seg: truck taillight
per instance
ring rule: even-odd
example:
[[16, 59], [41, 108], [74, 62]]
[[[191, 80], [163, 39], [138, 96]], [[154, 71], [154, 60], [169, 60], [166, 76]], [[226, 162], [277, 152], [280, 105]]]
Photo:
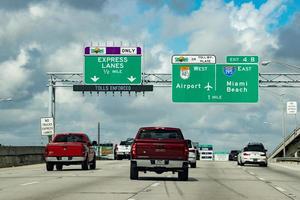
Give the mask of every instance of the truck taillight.
[[82, 156], [85, 156], [86, 153], [85, 148], [86, 147], [82, 146]]
[[189, 149], [187, 145], [185, 145], [185, 150], [184, 148], [185, 153], [185, 157], [187, 161], [188, 160], [189, 154]]
[[45, 158], [47, 155], [48, 157], [48, 147], [46, 145], [44, 153]]
[[136, 143], [133, 143], [131, 150], [131, 156], [134, 160], [136, 157]]

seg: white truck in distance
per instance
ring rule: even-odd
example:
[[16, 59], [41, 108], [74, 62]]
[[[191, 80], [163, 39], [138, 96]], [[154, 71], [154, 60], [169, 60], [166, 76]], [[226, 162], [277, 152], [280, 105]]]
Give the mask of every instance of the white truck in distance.
[[121, 141], [119, 145], [118, 143], [115, 147], [115, 159], [118, 160], [126, 159], [130, 159], [130, 156], [131, 146], [133, 142], [133, 139], [128, 139], [125, 141]]

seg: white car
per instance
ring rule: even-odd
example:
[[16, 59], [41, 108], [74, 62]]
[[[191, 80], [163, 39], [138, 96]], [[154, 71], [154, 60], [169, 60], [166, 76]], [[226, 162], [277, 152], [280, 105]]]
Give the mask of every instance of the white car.
[[189, 158], [188, 160], [191, 167], [192, 168], [196, 168], [196, 153], [197, 149], [196, 149], [191, 141], [192, 140], [187, 140], [189, 149]]
[[245, 164], [258, 164], [261, 166], [267, 167], [268, 164], [266, 152], [267, 151], [264, 147], [262, 143], [249, 143], [238, 155], [237, 164], [242, 166]]

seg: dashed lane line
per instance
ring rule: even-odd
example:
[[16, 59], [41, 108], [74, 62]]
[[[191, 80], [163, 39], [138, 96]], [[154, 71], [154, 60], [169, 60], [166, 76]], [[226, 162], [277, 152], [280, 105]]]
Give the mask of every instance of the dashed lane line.
[[21, 184], [21, 186], [26, 186], [36, 184], [40, 182], [34, 181], [36, 182], [32, 182]]
[[156, 187], [160, 185], [160, 183], [156, 182], [158, 183], [155, 183], [151, 185], [152, 187]]
[[276, 189], [282, 192], [286, 192], [286, 190], [280, 187], [276, 186], [274, 186]]

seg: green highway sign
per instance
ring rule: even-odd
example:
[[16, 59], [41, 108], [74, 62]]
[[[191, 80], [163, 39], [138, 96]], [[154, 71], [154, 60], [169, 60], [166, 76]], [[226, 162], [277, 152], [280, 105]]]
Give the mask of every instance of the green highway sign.
[[132, 84], [134, 85], [141, 84], [142, 79], [141, 74], [142, 56], [140, 47], [86, 47], [85, 50], [84, 73], [84, 83], [87, 84]]
[[259, 59], [258, 60], [258, 56], [226, 56], [226, 62], [229, 63], [258, 63]]
[[216, 102], [241, 103], [252, 103], [258, 101], [258, 64], [216, 64], [208, 63], [204, 64], [200, 63], [187, 63], [173, 62], [177, 60], [173, 57], [172, 74], [172, 98], [173, 102], [207, 102], [205, 103]]

